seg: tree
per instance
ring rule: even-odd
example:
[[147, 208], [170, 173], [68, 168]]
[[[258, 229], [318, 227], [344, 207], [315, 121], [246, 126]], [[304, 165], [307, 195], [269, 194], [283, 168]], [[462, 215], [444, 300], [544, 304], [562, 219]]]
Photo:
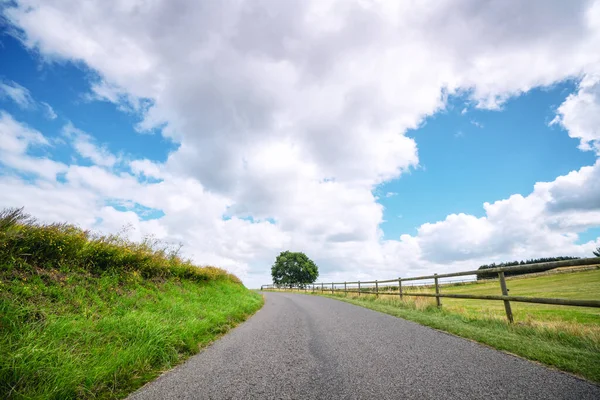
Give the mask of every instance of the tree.
[[594, 252], [593, 250], [593, 254], [597, 257], [600, 257], [600, 247], [598, 247]]
[[295, 285], [302, 287], [308, 284], [315, 282], [318, 276], [318, 266], [302, 252], [297, 252], [283, 251], [277, 257], [272, 267], [272, 272], [273, 284], [291, 287]]

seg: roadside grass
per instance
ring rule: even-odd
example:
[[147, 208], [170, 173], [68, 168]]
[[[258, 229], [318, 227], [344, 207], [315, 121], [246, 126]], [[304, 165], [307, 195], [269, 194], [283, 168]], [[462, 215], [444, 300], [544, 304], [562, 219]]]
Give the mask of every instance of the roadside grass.
[[[575, 374], [600, 384], [600, 309], [593, 308], [545, 305], [511, 302], [515, 323], [507, 324], [503, 302], [442, 298], [442, 309], [437, 309], [434, 298], [405, 296], [401, 302], [398, 293], [380, 296], [351, 293], [326, 293], [315, 292], [314, 294], [337, 299], [409, 320], [479, 342], [558, 369]], [[507, 282], [511, 295], [584, 299], [600, 299], [600, 269], [570, 273], [550, 274], [533, 277], [515, 277]], [[441, 293], [490, 294], [499, 294], [499, 282], [491, 282], [441, 286]], [[432, 292], [433, 288], [407, 288], [408, 293], [415, 291]]]
[[245, 288], [236, 277], [214, 267], [197, 267], [162, 248], [156, 249], [157, 242], [135, 244], [116, 237], [97, 236], [66, 225], [38, 225], [21, 214], [7, 222], [8, 211], [0, 214], [0, 399], [28, 399], [121, 398], [186, 359], [242, 321], [262, 306], [263, 300], [260, 295]]

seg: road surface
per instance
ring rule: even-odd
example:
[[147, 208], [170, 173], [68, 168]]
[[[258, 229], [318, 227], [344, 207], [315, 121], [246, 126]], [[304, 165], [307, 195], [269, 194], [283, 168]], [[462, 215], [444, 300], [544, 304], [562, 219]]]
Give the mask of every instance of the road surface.
[[257, 314], [196, 356], [131, 395], [130, 399], [413, 399], [596, 399], [600, 399], [600, 387], [574, 377], [448, 334], [391, 316], [339, 301], [315, 296], [284, 293], [265, 293], [266, 304]]

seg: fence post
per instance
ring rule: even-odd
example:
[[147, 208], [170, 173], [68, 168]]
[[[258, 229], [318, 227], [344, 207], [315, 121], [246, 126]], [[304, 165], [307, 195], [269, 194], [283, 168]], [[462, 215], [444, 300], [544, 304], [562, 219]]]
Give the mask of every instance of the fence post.
[[376, 287], [376, 297], [377, 299], [379, 295], [378, 290], [378, 282], [376, 279], [375, 283]]
[[344, 294], [346, 298], [347, 295], [347, 284], [348, 283], [344, 282]]
[[331, 292], [333, 296], [334, 293], [334, 284], [332, 281], [331, 286]]
[[398, 278], [399, 290], [399, 295], [401, 300], [403, 299], [402, 286], [402, 282], [401, 277]]
[[323, 295], [324, 289], [324, 283], [322, 283], [321, 286], [321, 292]]
[[437, 307], [441, 307], [441, 299], [439, 296], [439, 287], [437, 274], [436, 272], [434, 280], [435, 282], [435, 287], [436, 299]]
[[360, 296], [361, 289], [360, 282], [359, 280], [358, 282], [358, 296]]
[[[504, 296], [508, 296], [508, 290], [506, 284], [504, 273], [504, 272], [498, 272], [500, 283], [502, 294]], [[508, 300], [504, 300], [504, 304], [507, 317], [508, 321], [512, 324], [514, 321], [510, 303]]]

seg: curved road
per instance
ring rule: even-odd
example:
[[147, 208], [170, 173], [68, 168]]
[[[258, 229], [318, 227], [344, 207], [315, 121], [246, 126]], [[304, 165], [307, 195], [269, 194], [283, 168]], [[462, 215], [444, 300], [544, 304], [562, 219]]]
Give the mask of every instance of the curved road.
[[191, 359], [131, 395], [130, 399], [412, 399], [600, 399], [600, 387], [571, 376], [442, 332], [391, 316], [339, 301], [315, 296], [281, 293], [265, 293], [267, 303], [255, 316]]

